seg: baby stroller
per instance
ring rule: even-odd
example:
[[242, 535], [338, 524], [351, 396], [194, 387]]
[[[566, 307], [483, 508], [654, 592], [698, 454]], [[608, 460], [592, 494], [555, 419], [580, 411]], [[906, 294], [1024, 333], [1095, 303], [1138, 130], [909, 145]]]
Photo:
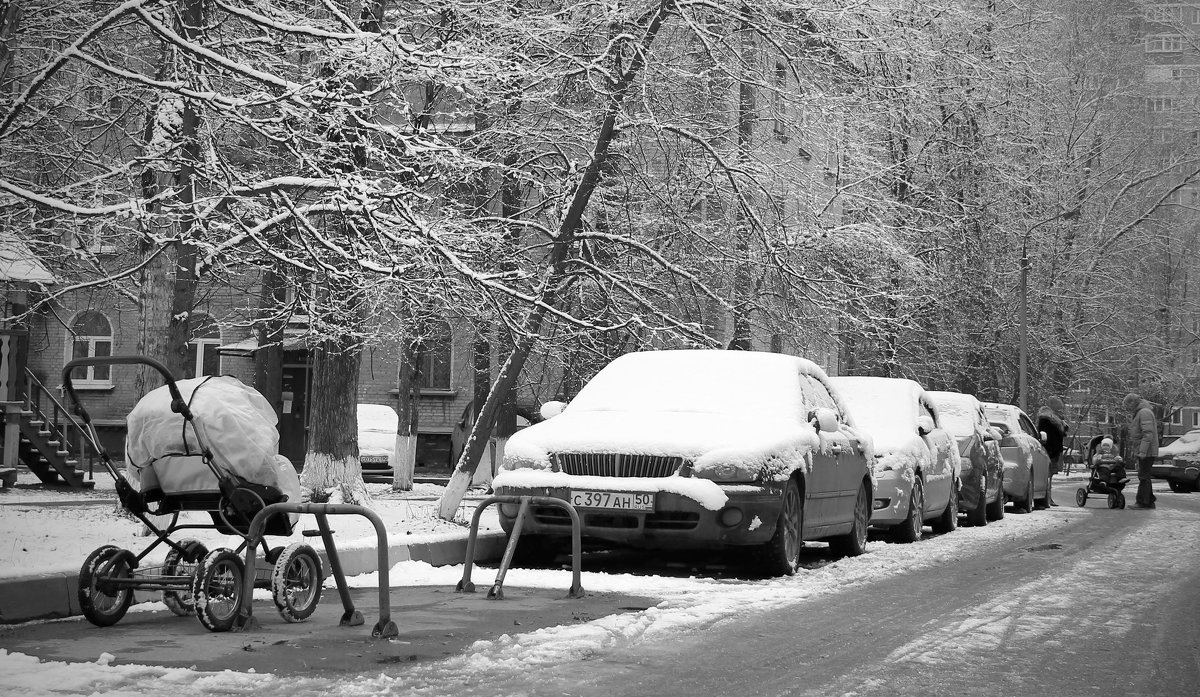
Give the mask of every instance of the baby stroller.
[[[245, 594], [247, 572], [253, 574], [255, 587], [271, 588], [275, 606], [286, 621], [299, 622], [312, 615], [319, 600], [323, 578], [320, 558], [309, 544], [269, 548], [264, 538], [261, 543], [263, 554], [249, 571], [242, 557], [248, 543], [251, 521], [269, 504], [299, 499], [299, 480], [291, 463], [277, 454], [278, 440], [274, 411], [259, 393], [229, 375], [176, 381], [163, 365], [146, 357], [107, 357], [73, 359], [63, 369], [63, 385], [103, 465], [113, 477], [120, 505], [145, 525], [154, 538], [139, 554], [109, 544], [96, 549], [86, 559], [80, 570], [78, 596], [83, 615], [96, 626], [112, 626], [125, 615], [136, 591], [160, 591], [165, 605], [179, 617], [194, 613], [210, 632], [234, 629]], [[120, 473], [103, 447], [73, 387], [71, 374], [81, 365], [142, 364], [160, 372], [166, 383], [144, 396], [127, 416], [126, 471]], [[236, 548], [207, 549], [199, 540], [175, 537], [186, 529], [210, 529], [242, 540]], [[263, 536], [291, 536], [296, 519], [294, 514], [278, 513], [267, 519]], [[185, 523], [178, 520], [182, 512], [206, 512], [211, 522]], [[149, 554], [161, 545], [169, 547], [162, 564], [143, 564]], [[149, 516], [168, 516], [170, 522], [161, 528]]]
[[1123, 462], [1117, 456], [1110, 462], [1096, 462], [1095, 456], [1105, 436], [1097, 435], [1089, 440], [1086, 450], [1086, 463], [1090, 470], [1089, 480], [1086, 487], [1080, 486], [1076, 492], [1076, 503], [1080, 508], [1086, 504], [1089, 494], [1097, 494], [1106, 496], [1109, 509], [1125, 509], [1125, 497], [1122, 490], [1129, 481]]

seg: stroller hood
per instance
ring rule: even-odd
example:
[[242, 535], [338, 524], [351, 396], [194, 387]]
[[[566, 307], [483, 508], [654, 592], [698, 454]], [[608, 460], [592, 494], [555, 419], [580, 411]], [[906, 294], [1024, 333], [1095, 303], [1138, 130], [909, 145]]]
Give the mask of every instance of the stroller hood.
[[250, 482], [275, 487], [292, 497], [299, 494], [299, 483], [293, 467], [282, 468], [277, 461], [278, 446], [277, 417], [271, 406], [260, 393], [233, 377], [215, 376], [180, 380], [176, 383], [183, 399], [192, 412], [194, 429], [186, 426], [185, 418], [171, 410], [171, 394], [165, 385], [150, 392], [141, 399], [127, 417], [126, 459], [130, 478], [138, 481], [140, 472], [166, 456], [172, 455], [199, 454], [205, 449], [211, 451], [213, 466], [224, 475], [236, 475]]

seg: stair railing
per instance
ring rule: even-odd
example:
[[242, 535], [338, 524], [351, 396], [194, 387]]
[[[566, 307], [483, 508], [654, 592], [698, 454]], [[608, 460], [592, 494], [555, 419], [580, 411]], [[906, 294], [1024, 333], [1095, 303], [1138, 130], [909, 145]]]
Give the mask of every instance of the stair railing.
[[[60, 441], [59, 449], [68, 453], [68, 460], [73, 454], [79, 470], [86, 463], [88, 479], [94, 479], [94, 463], [99, 453], [99, 445], [91, 441], [91, 436], [74, 418], [70, 412], [36, 376], [30, 369], [26, 367], [27, 386], [23, 408], [34, 415], [44, 423], [43, 428], [50, 431], [52, 437]], [[43, 407], [43, 402], [48, 402], [47, 406]]]

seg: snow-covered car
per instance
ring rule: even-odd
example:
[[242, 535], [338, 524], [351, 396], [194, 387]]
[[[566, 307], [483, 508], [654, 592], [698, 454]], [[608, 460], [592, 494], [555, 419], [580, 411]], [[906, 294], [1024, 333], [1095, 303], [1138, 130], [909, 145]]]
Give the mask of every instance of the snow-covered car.
[[1152, 465], [1151, 472], [1153, 477], [1167, 480], [1171, 490], [1180, 493], [1200, 491], [1200, 429], [1192, 429], [1171, 443], [1160, 447], [1159, 454]]
[[964, 511], [968, 525], [983, 526], [989, 521], [1003, 518], [1005, 502], [1003, 462], [999, 445], [999, 433], [989, 425], [981, 403], [974, 395], [947, 391], [931, 391], [927, 393], [938, 408], [942, 426], [956, 439], [959, 458], [959, 509]]
[[871, 526], [888, 530], [897, 542], [912, 542], [920, 539], [926, 521], [932, 521], [933, 531], [943, 533], [953, 531], [958, 525], [958, 450], [954, 438], [942, 428], [936, 407], [919, 383], [906, 379], [848, 376], [830, 378], [831, 382], [851, 411], [859, 428], [870, 435], [874, 444], [874, 464], [875, 490]]
[[1007, 497], [1014, 502], [1015, 510], [1029, 513], [1036, 507], [1047, 505], [1050, 497], [1050, 459], [1043, 443], [1043, 435], [1038, 432], [1032, 420], [1018, 406], [998, 403], [984, 403], [984, 410], [990, 424], [1000, 430], [1000, 448], [1004, 463], [1004, 488]]
[[393, 475], [389, 460], [395, 446], [398, 422], [397, 412], [389, 405], [371, 404], [357, 404], [359, 459], [363, 472], [364, 478], [370, 479], [387, 478]]
[[[622, 544], [651, 549], [756, 550], [757, 565], [768, 574], [791, 574], [798, 568], [802, 540], [827, 540], [840, 552], [851, 556], [865, 551], [873, 491], [870, 438], [861, 434], [819, 367], [802, 358], [768, 352], [682, 350], [633, 353], [617, 358], [599, 372], [568, 405], [548, 402], [541, 411], [548, 419], [516, 433], [508, 441], [501, 469], [492, 482], [496, 496], [552, 496], [571, 503], [578, 511], [585, 540], [606, 545]], [[573, 531], [568, 513], [559, 507], [531, 505], [517, 549], [533, 543], [560, 550]], [[498, 507], [501, 526], [511, 534], [519, 507], [508, 502]]]

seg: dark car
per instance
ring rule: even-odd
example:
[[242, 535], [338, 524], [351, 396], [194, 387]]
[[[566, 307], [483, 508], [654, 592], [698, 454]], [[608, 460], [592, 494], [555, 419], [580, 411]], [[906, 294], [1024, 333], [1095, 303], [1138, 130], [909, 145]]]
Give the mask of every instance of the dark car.
[[1003, 518], [1005, 502], [1003, 461], [999, 445], [999, 435], [989, 425], [981, 403], [972, 395], [955, 392], [935, 391], [927, 393], [937, 406], [942, 424], [956, 439], [960, 460], [959, 509], [965, 512], [969, 525], [986, 525], [988, 521]]
[[[801, 358], [765, 352], [688, 350], [633, 353], [617, 358], [598, 373], [569, 405], [549, 404], [542, 408], [548, 419], [512, 435], [493, 485], [495, 494], [555, 497], [571, 503], [578, 512], [584, 539], [604, 546], [625, 545], [650, 549], [751, 550], [763, 572], [790, 575], [799, 567], [801, 540], [827, 540], [846, 555], [864, 552], [873, 496], [870, 438], [861, 434], [819, 367]], [[523, 523], [519, 548], [530, 534], [540, 546], [561, 549], [572, 533], [571, 519], [563, 507], [534, 504]], [[519, 507], [504, 503], [499, 509], [501, 526], [511, 534]]]
[[1168, 445], [1162, 446], [1151, 468], [1152, 477], [1166, 480], [1172, 491], [1179, 493], [1200, 491], [1200, 429], [1192, 429]]

